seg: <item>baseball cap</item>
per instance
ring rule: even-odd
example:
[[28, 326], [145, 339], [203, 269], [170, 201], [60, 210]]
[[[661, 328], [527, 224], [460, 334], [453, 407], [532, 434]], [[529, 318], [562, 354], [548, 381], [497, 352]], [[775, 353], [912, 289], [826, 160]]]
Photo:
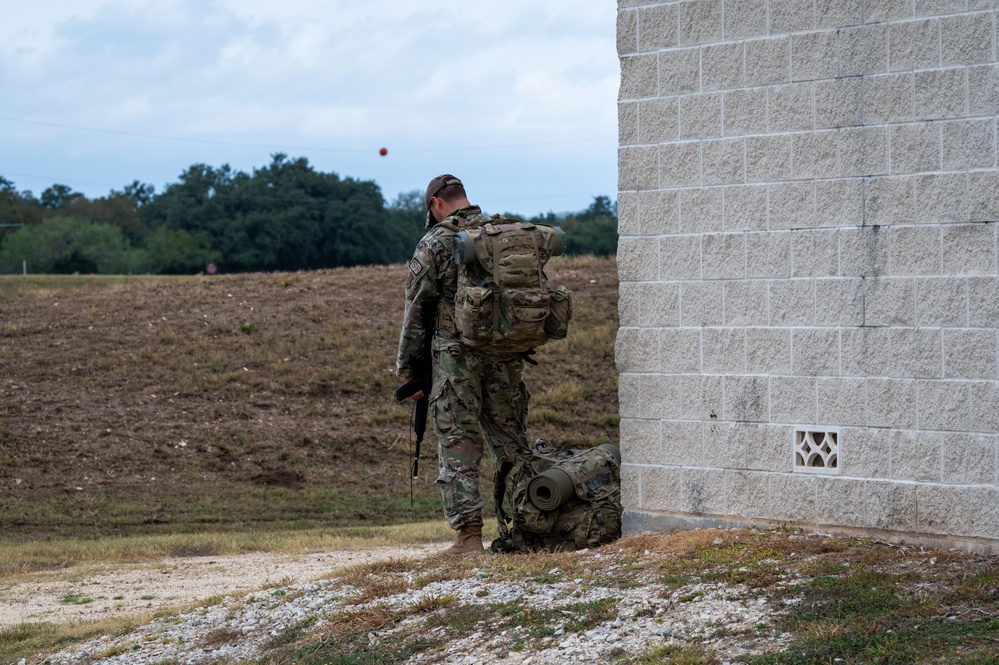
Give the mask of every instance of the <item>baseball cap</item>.
[[457, 184], [462, 185], [462, 181], [450, 174], [442, 174], [431, 180], [426, 190], [425, 197], [425, 208], [429, 211], [431, 204], [431, 199], [436, 196], [446, 187]]

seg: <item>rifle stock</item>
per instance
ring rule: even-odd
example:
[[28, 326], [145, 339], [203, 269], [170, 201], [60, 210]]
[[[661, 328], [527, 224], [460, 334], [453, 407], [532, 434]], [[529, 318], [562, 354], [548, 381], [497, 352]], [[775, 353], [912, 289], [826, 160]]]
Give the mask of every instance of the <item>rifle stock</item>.
[[421, 311], [424, 334], [424, 345], [420, 358], [408, 357], [407, 362], [411, 369], [412, 380], [394, 390], [397, 401], [402, 401], [422, 391], [423, 395], [416, 403], [414, 411], [414, 421], [413, 425], [416, 441], [411, 467], [411, 478], [418, 477], [421, 446], [426, 428], [429, 406], [429, 397], [433, 383], [432, 370], [432, 345], [435, 332], [436, 314], [439, 298], [429, 298], [421, 300]]

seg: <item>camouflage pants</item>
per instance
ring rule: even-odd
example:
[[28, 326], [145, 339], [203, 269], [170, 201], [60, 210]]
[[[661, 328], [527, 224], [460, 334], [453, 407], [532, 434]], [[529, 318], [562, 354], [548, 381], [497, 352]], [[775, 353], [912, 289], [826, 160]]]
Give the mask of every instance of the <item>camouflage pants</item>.
[[483, 356], [452, 340], [437, 337], [434, 344], [435, 355], [434, 384], [430, 400], [432, 427], [437, 438], [440, 470], [436, 482], [441, 490], [444, 514], [453, 529], [482, 524], [483, 501], [480, 492], [480, 465], [484, 450], [488, 450], [493, 460], [514, 459], [516, 454], [529, 449], [526, 427], [529, 393], [523, 379], [523, 360], [519, 358]]

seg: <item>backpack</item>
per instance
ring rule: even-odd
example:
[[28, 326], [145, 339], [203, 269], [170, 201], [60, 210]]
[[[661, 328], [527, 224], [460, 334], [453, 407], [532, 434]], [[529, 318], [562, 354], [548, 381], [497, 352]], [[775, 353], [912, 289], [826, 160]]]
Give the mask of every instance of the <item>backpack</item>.
[[[605, 444], [580, 452], [550, 450], [537, 443], [531, 455], [520, 455], [513, 461], [503, 462], [497, 471], [494, 495], [500, 537], [491, 544], [494, 552], [564, 551], [596, 547], [621, 537], [620, 452], [617, 446]], [[509, 514], [504, 507], [504, 501], [510, 509]]]
[[455, 322], [459, 341], [479, 351], [492, 354], [521, 353], [553, 339], [565, 339], [572, 314], [571, 295], [565, 287], [550, 287], [543, 269], [549, 259], [562, 253], [565, 246], [564, 232], [560, 228], [510, 220], [494, 215], [491, 219], [460, 226], [444, 223], [455, 232], [453, 258], [459, 269], [455, 301]]

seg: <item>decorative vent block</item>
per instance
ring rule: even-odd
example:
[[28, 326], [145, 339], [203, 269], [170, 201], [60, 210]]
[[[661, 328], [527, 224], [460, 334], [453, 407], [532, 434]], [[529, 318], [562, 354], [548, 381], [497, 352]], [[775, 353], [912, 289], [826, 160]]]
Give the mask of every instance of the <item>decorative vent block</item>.
[[795, 430], [794, 435], [794, 473], [840, 474], [839, 460], [839, 447], [838, 432], [829, 431]]

